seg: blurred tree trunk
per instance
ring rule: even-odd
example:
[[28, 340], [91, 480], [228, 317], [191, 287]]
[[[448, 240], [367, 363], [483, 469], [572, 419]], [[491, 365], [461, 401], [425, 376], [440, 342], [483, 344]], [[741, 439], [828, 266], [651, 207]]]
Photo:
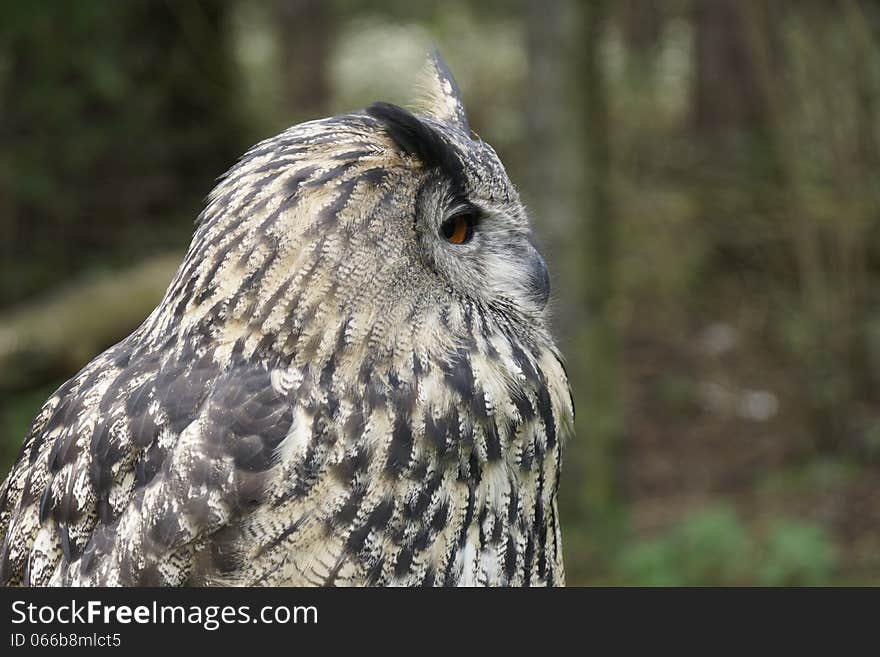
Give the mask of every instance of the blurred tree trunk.
[[658, 43], [661, 35], [662, 19], [662, 8], [663, 0], [624, 0], [618, 5], [622, 15], [623, 31], [627, 46], [629, 50], [639, 52], [651, 51]]
[[[880, 131], [877, 126], [877, 119], [880, 108], [880, 77], [876, 64], [876, 44], [880, 38], [880, 3], [859, 3], [854, 0], [843, 0], [844, 17], [857, 57], [855, 80], [857, 102], [856, 111], [857, 148], [855, 168], [857, 175], [845, 175], [847, 181], [856, 185], [853, 191], [866, 201], [866, 212], [871, 219], [877, 216], [880, 205], [880, 191], [876, 184], [876, 178], [880, 173]], [[876, 404], [880, 383], [880, 364], [872, 356], [870, 329], [872, 319], [866, 311], [872, 304], [872, 291], [869, 282], [868, 262], [872, 246], [869, 241], [856, 237], [850, 241], [852, 252], [842, 265], [850, 271], [852, 304], [861, 312], [852, 318], [848, 354], [853, 389], [861, 392], [862, 398], [871, 403]]]
[[702, 140], [712, 142], [710, 146], [726, 148], [717, 158], [728, 158], [731, 154], [726, 149], [732, 146], [731, 141], [751, 137], [761, 133], [766, 124], [766, 106], [752, 52], [749, 46], [748, 29], [739, 0], [701, 0], [693, 4], [693, 21], [695, 29], [695, 52], [696, 68], [693, 111], [694, 130]]
[[525, 116], [526, 120], [527, 158], [525, 193], [534, 221], [539, 222], [549, 230], [543, 231], [553, 243], [549, 247], [554, 250], [565, 243], [565, 233], [570, 227], [570, 210], [566, 203], [566, 142], [565, 91], [568, 81], [565, 76], [564, 15], [567, 3], [563, 0], [526, 0], [525, 7], [528, 66]]
[[579, 247], [573, 256], [582, 260], [580, 299], [586, 313], [573, 368], [575, 396], [579, 403], [576, 425], [578, 441], [583, 441], [585, 455], [585, 475], [582, 492], [584, 505], [597, 531], [607, 530], [614, 511], [617, 480], [617, 455], [622, 429], [619, 388], [620, 384], [620, 347], [613, 301], [615, 297], [616, 223], [612, 191], [610, 126], [606, 80], [601, 55], [601, 39], [608, 17], [608, 4], [602, 0], [582, 4], [581, 32], [572, 87], [576, 92], [575, 103], [582, 115], [581, 150], [586, 170], [581, 188], [581, 220], [573, 226], [571, 243]]
[[273, 13], [277, 25], [281, 59], [280, 65], [282, 85], [282, 98], [291, 123], [323, 117], [327, 111], [330, 92], [327, 68], [334, 43], [335, 17], [332, 12], [334, 3], [324, 0], [274, 0]]
[[663, 19], [663, 6], [664, 0], [624, 0], [616, 5], [615, 10], [619, 16], [630, 70], [634, 68], [638, 74], [645, 74], [654, 62], [654, 57], [662, 35]]
[[[564, 515], [572, 520], [566, 539], [567, 550], [603, 557], [614, 543], [618, 517], [616, 504], [617, 458], [622, 422], [619, 396], [620, 354], [613, 305], [615, 290], [615, 220], [612, 196], [610, 127], [606, 82], [600, 54], [602, 35], [609, 18], [607, 3], [596, 1], [575, 6], [566, 0], [525, 0], [525, 16], [528, 63], [526, 119], [528, 130], [528, 167], [524, 194], [534, 221], [543, 224], [544, 248], [555, 281], [564, 281], [567, 287], [553, 293], [562, 303], [555, 307], [557, 331], [569, 364], [570, 382], [577, 410], [574, 440], [578, 447], [567, 450], [561, 500]], [[567, 566], [573, 578], [582, 578], [599, 564], [581, 562]]]
[[[528, 63], [525, 99], [526, 138], [525, 179], [523, 194], [533, 225], [539, 226], [542, 242], [539, 246], [550, 269], [554, 302], [554, 328], [566, 357], [573, 365], [569, 368], [575, 404], [581, 414], [580, 401], [585, 393], [574, 378], [580, 369], [578, 354], [582, 348], [583, 337], [580, 330], [586, 319], [581, 303], [582, 293], [571, 283], [585, 279], [584, 267], [573, 232], [581, 230], [580, 198], [575, 198], [574, 187], [582, 184], [582, 163], [581, 144], [572, 138], [582, 117], [574, 115], [580, 108], [572, 108], [572, 82], [579, 86], [578, 72], [567, 70], [572, 47], [565, 29], [566, 19], [572, 7], [568, 0], [523, 0], [523, 7]], [[561, 487], [560, 500], [563, 516], [572, 519], [565, 541], [566, 553], [583, 554], [592, 539], [581, 490], [576, 483], [585, 479], [582, 444], [586, 437], [578, 435], [575, 439], [579, 445], [566, 451], [563, 477], [569, 484]], [[583, 578], [583, 562], [568, 563], [569, 578]], [[559, 290], [557, 285], [563, 281], [569, 289]]]

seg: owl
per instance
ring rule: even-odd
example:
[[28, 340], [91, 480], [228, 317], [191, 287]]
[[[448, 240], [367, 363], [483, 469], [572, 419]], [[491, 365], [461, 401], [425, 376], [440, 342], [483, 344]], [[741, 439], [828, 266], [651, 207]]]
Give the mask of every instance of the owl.
[[457, 85], [439, 55], [430, 56], [419, 111], [379, 102], [362, 111], [300, 124], [251, 148], [216, 185], [199, 217], [189, 251], [157, 308], [132, 335], [98, 356], [53, 394], [34, 419], [19, 455], [0, 491], [0, 582], [6, 585], [119, 586], [230, 585], [521, 586], [565, 583], [557, 499], [562, 443], [571, 432], [573, 405], [562, 360], [547, 327], [548, 271], [531, 239], [527, 213], [494, 150], [471, 132]]

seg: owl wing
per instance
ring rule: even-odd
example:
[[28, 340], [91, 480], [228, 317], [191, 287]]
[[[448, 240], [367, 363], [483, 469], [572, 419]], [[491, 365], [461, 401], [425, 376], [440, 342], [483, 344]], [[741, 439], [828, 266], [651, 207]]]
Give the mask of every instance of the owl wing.
[[185, 583], [199, 554], [209, 544], [211, 535], [259, 503], [278, 448], [292, 422], [290, 402], [272, 386], [270, 372], [260, 364], [241, 364], [220, 372], [209, 358], [178, 365], [146, 361], [120, 363], [119, 354], [103, 354], [55, 394], [38, 415], [17, 462], [0, 491], [0, 583], [32, 585], [172, 585]]

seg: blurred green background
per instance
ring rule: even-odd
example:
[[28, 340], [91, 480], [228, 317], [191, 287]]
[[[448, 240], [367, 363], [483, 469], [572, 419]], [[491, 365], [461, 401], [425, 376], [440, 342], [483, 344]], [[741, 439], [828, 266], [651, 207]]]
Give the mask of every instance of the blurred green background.
[[553, 320], [567, 360], [578, 410], [576, 437], [568, 443], [561, 491], [567, 568], [570, 584], [880, 584], [880, 49], [880, 3], [875, 0], [625, 0], [612, 1], [194, 0], [25, 2], [0, 0], [0, 470], [7, 471], [33, 414], [52, 389], [140, 323], [160, 297], [187, 245], [194, 219], [214, 181], [252, 143], [299, 121], [358, 108], [376, 100], [408, 103], [426, 51], [437, 44], [463, 88], [473, 127], [498, 150], [527, 205], [554, 278]]

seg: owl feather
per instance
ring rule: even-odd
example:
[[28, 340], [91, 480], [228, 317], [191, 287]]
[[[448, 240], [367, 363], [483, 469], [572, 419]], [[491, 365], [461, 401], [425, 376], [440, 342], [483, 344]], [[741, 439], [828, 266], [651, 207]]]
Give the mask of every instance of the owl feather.
[[158, 307], [134, 333], [90, 362], [51, 396], [32, 423], [16, 463], [0, 489], [0, 583], [8, 585], [559, 585], [565, 583], [557, 503], [562, 442], [571, 430], [573, 407], [562, 362], [545, 322], [549, 282], [544, 262], [532, 244], [526, 212], [493, 149], [470, 133], [457, 84], [437, 54], [428, 61], [427, 92], [419, 114], [381, 102], [358, 112], [297, 125], [249, 150], [211, 192], [186, 256]]

